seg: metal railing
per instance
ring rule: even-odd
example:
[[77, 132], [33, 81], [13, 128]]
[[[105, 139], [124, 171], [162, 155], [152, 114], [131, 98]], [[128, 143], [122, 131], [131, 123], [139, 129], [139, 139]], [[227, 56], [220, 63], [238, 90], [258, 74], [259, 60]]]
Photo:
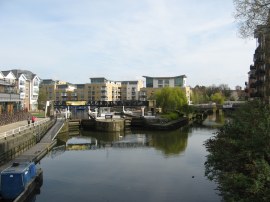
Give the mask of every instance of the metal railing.
[[10, 136], [15, 136], [21, 132], [31, 128], [32, 127], [34, 127], [45, 123], [51, 120], [49, 119], [51, 118], [45, 118], [45, 119], [31, 123], [29, 125], [27, 124], [23, 126], [7, 131], [3, 133], [0, 133], [0, 139], [5, 139]]

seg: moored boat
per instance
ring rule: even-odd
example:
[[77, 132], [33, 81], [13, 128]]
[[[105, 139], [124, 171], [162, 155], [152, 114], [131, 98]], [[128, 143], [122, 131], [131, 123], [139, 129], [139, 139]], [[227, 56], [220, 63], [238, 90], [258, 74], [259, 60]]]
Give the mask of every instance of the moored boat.
[[41, 169], [42, 168], [37, 168], [34, 162], [21, 162], [23, 163], [14, 162], [12, 165], [1, 172], [1, 200], [3, 201], [8, 200], [8, 201], [12, 200], [17, 201], [24, 201], [35, 189], [39, 189], [41, 186], [43, 182], [43, 173]]

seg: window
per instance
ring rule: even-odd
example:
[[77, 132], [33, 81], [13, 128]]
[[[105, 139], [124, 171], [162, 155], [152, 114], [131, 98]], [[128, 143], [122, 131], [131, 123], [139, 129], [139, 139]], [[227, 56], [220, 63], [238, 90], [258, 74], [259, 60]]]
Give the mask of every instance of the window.
[[165, 79], [167, 80], [164, 80], [164, 86], [167, 87], [169, 86], [169, 79]]

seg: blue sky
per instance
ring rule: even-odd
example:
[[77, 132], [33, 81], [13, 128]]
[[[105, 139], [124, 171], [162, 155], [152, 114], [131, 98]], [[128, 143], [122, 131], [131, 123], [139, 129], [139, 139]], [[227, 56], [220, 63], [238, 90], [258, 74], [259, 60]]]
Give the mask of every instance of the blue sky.
[[245, 40], [238, 37], [237, 26], [233, 17], [234, 7], [231, 0], [83, 0], [0, 0], [0, 70], [17, 69], [28, 69], [43, 79], [55, 79], [68, 81], [72, 83], [88, 83], [90, 77], [104, 77], [111, 80], [134, 80], [143, 79], [142, 76], [176, 76], [184, 74], [187, 76], [187, 84], [193, 87], [197, 85], [228, 84], [232, 89], [237, 85], [244, 87], [244, 83], [247, 79], [247, 73], [252, 62], [256, 43], [254, 39]]

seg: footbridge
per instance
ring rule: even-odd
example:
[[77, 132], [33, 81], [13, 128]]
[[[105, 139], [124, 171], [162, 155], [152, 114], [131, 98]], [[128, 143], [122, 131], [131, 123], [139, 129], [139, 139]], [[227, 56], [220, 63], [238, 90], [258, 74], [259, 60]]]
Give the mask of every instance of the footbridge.
[[147, 101], [131, 100], [127, 100], [125, 101], [53, 101], [54, 108], [65, 108], [68, 106], [72, 108], [81, 109], [88, 109], [88, 107], [92, 107], [96, 108], [101, 107], [120, 107], [124, 106], [129, 107], [140, 107], [145, 106], [145, 107], [149, 106], [149, 103], [154, 101]]
[[225, 101], [227, 102], [223, 102], [225, 103], [221, 105], [222, 104], [211, 103], [201, 104], [197, 104], [193, 105], [195, 109], [197, 109], [201, 111], [201, 110], [205, 111], [215, 109], [220, 110], [218, 109], [227, 110], [234, 110], [238, 108], [245, 103], [247, 102], [245, 101]]
[[[14, 162], [28, 161], [32, 161], [36, 163], [40, 161], [56, 144], [57, 140], [55, 138], [65, 123], [65, 119], [53, 119], [48, 118], [35, 122], [34, 124], [21, 126], [1, 133], [0, 136], [0, 171], [11, 165]], [[16, 124], [13, 125], [16, 126]]]

